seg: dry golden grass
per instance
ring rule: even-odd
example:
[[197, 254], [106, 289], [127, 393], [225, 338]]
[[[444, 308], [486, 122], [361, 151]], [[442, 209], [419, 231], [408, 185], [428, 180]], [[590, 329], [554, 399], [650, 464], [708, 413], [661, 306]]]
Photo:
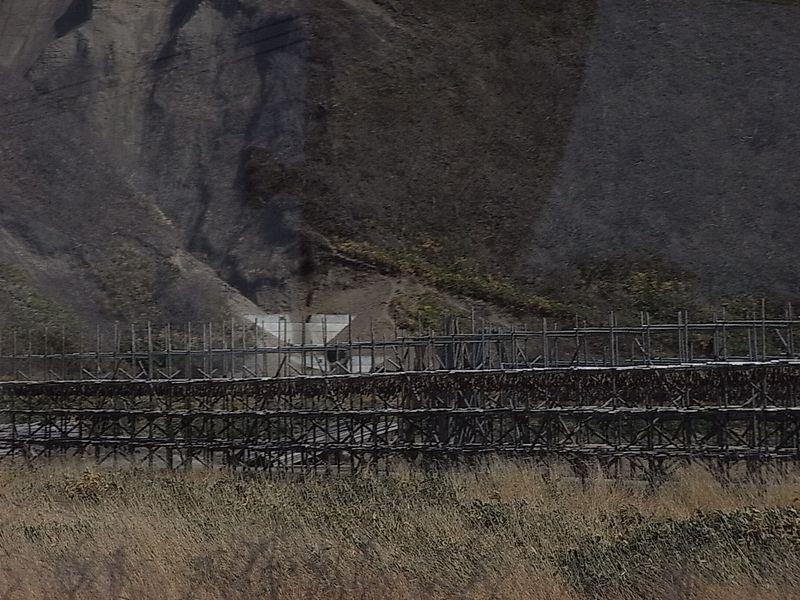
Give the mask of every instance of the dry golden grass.
[[315, 598], [584, 600], [588, 598], [690, 600], [762, 600], [800, 598], [800, 512], [794, 510], [800, 495], [800, 473], [722, 484], [702, 468], [689, 469], [655, 489], [633, 482], [609, 482], [598, 475], [582, 485], [555, 467], [546, 483], [536, 469], [519, 463], [496, 462], [476, 468], [425, 475], [414, 470], [388, 477], [317, 478], [301, 481], [235, 477], [213, 472], [178, 475], [138, 471], [82, 470], [76, 466], [8, 467], [0, 473], [0, 599], [67, 598], [195, 599], [298, 599]]

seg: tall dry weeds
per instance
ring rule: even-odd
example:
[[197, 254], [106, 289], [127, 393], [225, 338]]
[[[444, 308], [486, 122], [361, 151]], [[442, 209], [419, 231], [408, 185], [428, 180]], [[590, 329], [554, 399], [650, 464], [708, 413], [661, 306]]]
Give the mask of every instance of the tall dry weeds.
[[220, 599], [381, 598], [582, 600], [586, 598], [662, 598], [666, 600], [744, 600], [800, 598], [800, 514], [794, 508], [800, 495], [800, 475], [791, 473], [725, 483], [701, 468], [686, 469], [656, 488], [634, 482], [609, 481], [598, 472], [581, 484], [566, 470], [552, 465], [547, 477], [527, 464], [496, 461], [478, 467], [427, 474], [411, 470], [389, 477], [316, 478], [300, 481], [236, 477], [214, 472], [179, 475], [140, 471], [85, 471], [75, 467], [6, 468], [0, 472], [0, 599], [69, 598]]

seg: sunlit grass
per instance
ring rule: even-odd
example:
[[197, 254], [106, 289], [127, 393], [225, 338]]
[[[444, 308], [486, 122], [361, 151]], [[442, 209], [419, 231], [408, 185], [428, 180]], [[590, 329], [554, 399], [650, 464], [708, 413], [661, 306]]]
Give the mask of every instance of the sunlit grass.
[[554, 465], [546, 482], [538, 469], [520, 463], [498, 462], [474, 468], [427, 474], [412, 470], [386, 477], [315, 478], [300, 480], [238, 477], [212, 471], [185, 475], [129, 470], [83, 470], [79, 466], [8, 467], [0, 473], [0, 598], [476, 598], [584, 599], [593, 598], [777, 599], [800, 596], [800, 514], [794, 507], [800, 494], [800, 475], [771, 475], [764, 479], [722, 483], [702, 468], [687, 469], [656, 489], [636, 482], [614, 482], [597, 475], [582, 484]]

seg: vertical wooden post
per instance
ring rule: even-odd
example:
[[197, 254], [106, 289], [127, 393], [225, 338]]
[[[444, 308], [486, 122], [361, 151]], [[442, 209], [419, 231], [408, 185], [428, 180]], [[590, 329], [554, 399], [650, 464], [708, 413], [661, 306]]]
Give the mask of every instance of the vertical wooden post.
[[27, 368], [28, 372], [27, 376], [29, 380], [34, 380], [35, 378], [33, 366], [33, 359], [32, 336], [32, 331], [29, 327], [28, 332], [28, 366]]
[[[242, 376], [250, 376], [244, 368], [247, 363], [248, 348], [247, 343], [247, 328], [245, 322], [241, 320], [242, 342], [242, 349], [241, 356], [243, 368], [242, 369]], [[252, 376], [257, 378], [257, 365], [254, 363], [252, 371]]]
[[[283, 355], [282, 349], [283, 347], [283, 339], [284, 333], [282, 333], [281, 328], [285, 321], [283, 317], [279, 316], [277, 320], [277, 344], [275, 358], [276, 356], [277, 368], [274, 377], [281, 377], [283, 373], [283, 365], [282, 367]], [[307, 375], [307, 371], [305, 357], [306, 333], [306, 324], [303, 322], [302, 327], [301, 344], [303, 349], [302, 352], [304, 357], [301, 369], [301, 375]], [[265, 357], [265, 365], [272, 354], [266, 352]], [[271, 371], [271, 367], [267, 369]]]
[[213, 327], [212, 322], [209, 322], [207, 328], [208, 335], [207, 336], [206, 352], [207, 356], [207, 368], [206, 372], [209, 379], [213, 379], [214, 374], [213, 353]]
[[370, 371], [373, 372], [375, 371], [375, 358], [376, 360], [375, 352], [375, 348], [374, 325], [373, 320], [374, 319], [370, 318], [370, 344], [371, 360]]
[[95, 355], [96, 359], [95, 364], [95, 378], [100, 380], [101, 376], [101, 328], [98, 323], [96, 326], [96, 350]]
[[229, 354], [226, 352], [228, 344], [228, 339], [226, 335], [226, 323], [223, 318], [221, 321], [221, 330], [220, 334], [221, 338], [220, 353], [221, 373], [221, 377], [224, 378], [226, 377], [228, 372], [226, 367], [227, 361]]
[[282, 320], [284, 330], [283, 339], [283, 346], [285, 349], [286, 355], [285, 353], [286, 361], [281, 361], [284, 365], [283, 369], [284, 371], [284, 376], [288, 377], [292, 376], [292, 372], [290, 368], [291, 356], [291, 348], [292, 344], [289, 342], [288, 329], [290, 322], [288, 318]]
[[113, 366], [112, 373], [112, 379], [117, 379], [117, 376], [119, 368], [118, 354], [119, 352], [119, 325], [116, 321], [113, 326], [112, 333], [113, 337], [112, 348], [112, 362]]
[[713, 358], [715, 361], [719, 359], [720, 350], [719, 349], [719, 331], [718, 316], [716, 311], [714, 311], [712, 317], [713, 321], [712, 350]]
[[[489, 356], [487, 345], [486, 330], [486, 323], [485, 319], [482, 319], [481, 336], [481, 369], [486, 369]], [[448, 369], [453, 369], [454, 367], [448, 360]]]
[[207, 330], [208, 326], [208, 323], [202, 323], [202, 345], [200, 349], [201, 353], [200, 362], [202, 365], [202, 370], [204, 378], [208, 378], [208, 354], [207, 350], [208, 344], [208, 334]]
[[387, 353], [386, 336], [385, 331], [381, 333], [381, 337], [383, 353], [383, 360], [384, 370], [386, 369], [387, 359]]
[[186, 326], [186, 341], [185, 345], [186, 351], [184, 379], [188, 380], [193, 379], [192, 354], [193, 345], [192, 342], [192, 325], [189, 321]]
[[46, 324], [44, 327], [44, 350], [43, 357], [44, 379], [48, 381], [50, 377], [49, 366], [49, 355], [48, 331], [48, 327]]
[[[553, 339], [551, 361], [551, 365], [557, 367], [559, 366], [559, 347], [558, 349], [559, 336], [555, 335]], [[554, 325], [554, 329], [556, 332], [560, 331], [557, 321]]]
[[82, 379], [85, 377], [84, 373], [83, 360], [84, 352], [83, 337], [84, 333], [83, 331], [83, 327], [81, 327], [78, 337], [78, 370], [79, 372], [78, 379]]
[[135, 324], [131, 322], [131, 351], [130, 358], [132, 370], [132, 374], [134, 379], [138, 379], [140, 372], [140, 365], [136, 355], [136, 343]]
[[609, 329], [610, 351], [610, 358], [611, 366], [617, 366], [616, 345], [615, 318], [615, 314], [613, 310], [609, 314]]
[[543, 317], [541, 322], [542, 332], [541, 330], [542, 342], [542, 350], [543, 366], [548, 369], [549, 365], [549, 349], [548, 345], [547, 324], [547, 319]]
[[684, 338], [685, 350], [685, 354], [688, 363], [693, 361], [693, 355], [691, 343], [690, 338], [690, 334], [689, 315], [688, 310], [684, 310], [684, 325], [685, 331]]
[[722, 360], [726, 362], [728, 357], [727, 334], [727, 330], [726, 326], [727, 318], [727, 313], [726, 308], [724, 305], [722, 308], [722, 326], [721, 330], [722, 338]]
[[581, 361], [580, 358], [581, 343], [579, 315], [575, 313], [575, 366], [580, 366]]
[[[641, 339], [641, 344], [640, 348], [642, 355], [642, 360], [641, 362], [646, 364], [647, 360], [645, 333], [645, 328], [644, 311], [639, 311], [640, 323], [639, 329], [636, 335], [636, 339]], [[631, 359], [635, 365], [636, 364], [635, 355], [635, 346], [632, 341], [631, 348]]]
[[266, 369], [259, 369], [262, 362], [260, 354], [260, 335], [259, 320], [257, 317], [254, 321], [254, 334], [253, 338], [254, 348], [254, 369], [257, 377], [263, 377], [266, 372]]
[[[438, 370], [439, 368], [436, 359], [436, 346], [432, 336], [432, 331], [427, 333], [422, 333], [422, 335], [427, 337], [428, 355], [427, 359], [428, 361], [428, 370]], [[475, 360], [477, 360], [477, 353], [475, 353]]]
[[230, 379], [235, 379], [235, 322], [234, 318], [231, 318], [230, 325], [231, 329], [230, 334], [230, 350], [229, 352], [230, 356], [229, 360], [230, 364]]
[[[353, 348], [352, 325], [352, 314], [348, 313], [348, 338], [347, 365], [347, 371], [351, 373], [353, 372]], [[409, 370], [411, 368], [409, 365]]]
[[61, 331], [61, 336], [62, 340], [61, 349], [61, 366], [62, 380], [67, 380], [66, 357], [66, 335], [65, 326], [62, 322]]
[[762, 298], [761, 303], [761, 332], [762, 360], [767, 362], [768, 356], [767, 344], [766, 331], [766, 302], [765, 298]]
[[13, 329], [12, 332], [13, 345], [12, 350], [12, 370], [14, 374], [14, 379], [17, 380], [19, 379], [18, 375], [17, 356], [17, 333], [16, 329]]
[[169, 378], [172, 378], [174, 373], [173, 368], [172, 344], [171, 335], [171, 323], [167, 322], [165, 335], [166, 339], [165, 341], [166, 347], [166, 373]]
[[[301, 371], [303, 375], [307, 374], [309, 358], [307, 351], [308, 338], [307, 333], [307, 321], [304, 320], [301, 324], [301, 348], [300, 352], [302, 365], [301, 366]], [[311, 356], [311, 361], [313, 364], [313, 353]]]
[[148, 320], [147, 326], [148, 348], [148, 380], [154, 380], [153, 350], [152, 329], [151, 322]]

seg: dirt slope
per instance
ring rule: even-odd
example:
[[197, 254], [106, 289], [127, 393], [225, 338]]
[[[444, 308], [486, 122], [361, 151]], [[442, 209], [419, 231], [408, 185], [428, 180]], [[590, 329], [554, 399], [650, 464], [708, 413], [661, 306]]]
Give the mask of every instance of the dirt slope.
[[[798, 166], [797, 49], [790, 39], [800, 15], [793, 3], [722, 2], [627, 3], [620, 0], [327, 0], [1, 0], [0, 5], [0, 303], [5, 320], [207, 318], [233, 310], [338, 310], [354, 289], [374, 290], [383, 277], [329, 262], [329, 243], [357, 241], [450, 268], [508, 276], [524, 289], [569, 297], [593, 289], [585, 273], [614, 260], [623, 271], [645, 264], [691, 279], [710, 294], [774, 291], [791, 297], [797, 284], [793, 230], [800, 213], [793, 202]], [[384, 315], [388, 298], [361, 309]]]

